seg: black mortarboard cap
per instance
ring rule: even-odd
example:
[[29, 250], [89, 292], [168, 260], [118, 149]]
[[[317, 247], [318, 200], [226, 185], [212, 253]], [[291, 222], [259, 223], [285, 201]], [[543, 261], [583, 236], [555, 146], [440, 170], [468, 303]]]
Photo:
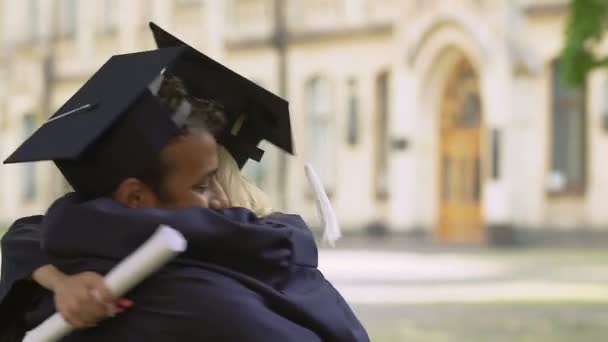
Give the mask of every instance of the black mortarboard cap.
[[159, 151], [181, 131], [171, 118], [173, 112], [158, 100], [147, 87], [158, 78], [162, 70], [176, 63], [188, 51], [183, 46], [143, 52], [113, 56], [49, 119], [4, 162], [13, 163], [53, 160], [68, 181], [77, 192], [89, 196], [108, 195], [124, 178], [141, 176], [157, 160]]
[[182, 80], [186, 85], [190, 94], [197, 97], [214, 100], [220, 103], [225, 107], [228, 117], [228, 123], [223, 133], [218, 137], [218, 141], [227, 148], [239, 166], [243, 167], [248, 159], [260, 160], [264, 152], [257, 147], [261, 140], [266, 140], [285, 151], [293, 154], [292, 138], [288, 102], [233, 71], [200, 52], [151, 22], [150, 27], [159, 48], [185, 46], [188, 50], [186, 54], [187, 58], [182, 62], [174, 64], [168, 71]]

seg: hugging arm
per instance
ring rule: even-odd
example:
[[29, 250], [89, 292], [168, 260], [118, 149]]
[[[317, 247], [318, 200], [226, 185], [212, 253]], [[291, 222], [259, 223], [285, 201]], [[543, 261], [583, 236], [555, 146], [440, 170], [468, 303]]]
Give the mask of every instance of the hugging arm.
[[[65, 274], [52, 265], [46, 254], [41, 250], [42, 229], [42, 216], [31, 216], [17, 220], [9, 229], [2, 239], [1, 245], [2, 257], [2, 265], [0, 285], [0, 321], [6, 324], [12, 328], [0, 329], [0, 335], [7, 334], [10, 329], [13, 333], [27, 329], [26, 316], [30, 310], [34, 310], [44, 296], [53, 296], [56, 309], [75, 327], [80, 328], [94, 325], [97, 321], [121, 310], [113, 305], [113, 299], [106, 287], [101, 276], [90, 272], [83, 273], [70, 276]], [[95, 291], [98, 295], [94, 296]]]

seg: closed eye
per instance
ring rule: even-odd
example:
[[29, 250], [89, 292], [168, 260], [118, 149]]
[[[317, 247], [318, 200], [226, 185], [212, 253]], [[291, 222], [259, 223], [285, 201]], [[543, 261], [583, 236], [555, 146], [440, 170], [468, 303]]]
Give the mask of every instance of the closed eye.
[[193, 187], [194, 190], [198, 192], [203, 192], [209, 189], [209, 185], [207, 184], [200, 184], [202, 185], [197, 185]]
[[211, 184], [211, 181], [215, 179], [217, 174], [217, 169], [214, 169], [208, 173], [196, 184], [193, 187], [194, 190], [201, 193], [209, 189]]

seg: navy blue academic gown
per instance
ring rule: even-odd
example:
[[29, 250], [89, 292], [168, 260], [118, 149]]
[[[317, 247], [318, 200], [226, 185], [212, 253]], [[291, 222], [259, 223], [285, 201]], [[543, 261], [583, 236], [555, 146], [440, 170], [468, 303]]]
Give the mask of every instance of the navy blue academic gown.
[[[8, 342], [21, 341], [24, 333], [27, 328], [38, 323], [53, 310], [52, 305], [52, 299], [49, 292], [31, 280], [31, 273], [39, 267], [49, 263], [48, 259], [41, 249], [42, 230], [40, 224], [44, 216], [39, 215], [22, 218], [13, 223], [2, 238], [1, 248], [2, 252], [2, 267], [0, 271], [0, 342]], [[40, 311], [38, 307], [48, 307], [48, 309]]]
[[77, 332], [69, 336], [66, 341], [356, 341], [369, 341], [367, 334], [343, 298], [317, 269], [317, 251], [312, 234], [300, 217], [295, 215], [276, 214], [265, 218], [258, 218], [248, 210], [241, 208], [232, 208], [221, 211], [197, 208], [178, 210], [128, 209], [109, 199], [80, 202], [75, 195], [69, 195], [54, 203], [43, 222], [43, 247], [53, 264], [69, 274], [90, 270], [105, 273], [147, 239], [160, 224], [168, 224], [183, 233], [189, 244], [187, 251], [127, 295], [136, 302], [134, 307], [118, 317], [104, 321], [96, 328]]

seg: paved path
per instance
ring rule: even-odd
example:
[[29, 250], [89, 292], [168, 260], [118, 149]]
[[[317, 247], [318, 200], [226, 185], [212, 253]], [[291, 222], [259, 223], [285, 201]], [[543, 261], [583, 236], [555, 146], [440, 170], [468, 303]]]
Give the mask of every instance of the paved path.
[[352, 304], [372, 304], [384, 305], [418, 303], [496, 302], [507, 301], [511, 302], [546, 301], [608, 302], [608, 267], [597, 263], [591, 264], [584, 262], [584, 257], [564, 262], [557, 260], [551, 263], [551, 257], [514, 260], [510, 258], [490, 257], [483, 255], [450, 253], [444, 254], [411, 253], [362, 250], [320, 250], [320, 267], [324, 274], [345, 297]]

